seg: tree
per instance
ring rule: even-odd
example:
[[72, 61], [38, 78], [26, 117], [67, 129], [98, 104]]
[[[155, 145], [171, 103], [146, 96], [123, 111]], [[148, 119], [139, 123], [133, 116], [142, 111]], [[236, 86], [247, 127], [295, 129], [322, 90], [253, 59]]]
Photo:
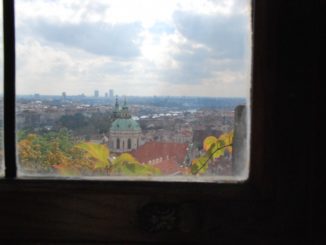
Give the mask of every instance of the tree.
[[233, 131], [222, 134], [222, 135], [218, 137], [218, 138], [214, 136], [209, 136], [204, 139], [203, 144], [203, 149], [205, 152], [204, 154], [197, 158], [192, 160], [191, 170], [192, 174], [203, 174], [207, 171], [209, 163], [211, 163], [213, 159], [219, 158], [220, 157], [224, 155], [231, 155], [232, 151], [233, 133]]
[[160, 174], [160, 170], [154, 167], [147, 164], [140, 164], [131, 154], [127, 153], [122, 153], [121, 155], [116, 158], [112, 161], [111, 174], [115, 175], [130, 176], [145, 176], [158, 175]]
[[47, 133], [43, 135], [31, 134], [27, 134], [24, 132], [20, 132], [18, 136], [18, 152], [19, 162], [21, 167], [23, 171], [30, 173], [54, 173], [55, 171], [54, 166], [60, 163], [67, 163], [73, 159], [80, 158], [80, 152], [76, 152], [73, 148], [76, 142], [75, 141], [70, 134], [67, 129], [62, 129], [58, 132], [53, 132]]
[[57, 123], [60, 127], [64, 127], [73, 130], [77, 130], [81, 128], [86, 127], [89, 123], [89, 121], [87, 117], [86, 117], [81, 113], [77, 113], [73, 115], [63, 115], [59, 120]]
[[75, 150], [82, 150], [82, 159], [79, 161], [74, 160], [69, 162], [64, 162], [55, 166], [58, 170], [60, 174], [67, 175], [73, 174], [82, 175], [89, 173], [93, 175], [100, 175], [123, 176], [144, 176], [157, 175], [161, 172], [156, 168], [146, 164], [140, 164], [132, 155], [128, 153], [124, 153], [116, 157], [110, 157], [110, 152], [109, 148], [105, 145], [101, 144], [97, 144], [89, 142], [82, 142], [74, 146]]

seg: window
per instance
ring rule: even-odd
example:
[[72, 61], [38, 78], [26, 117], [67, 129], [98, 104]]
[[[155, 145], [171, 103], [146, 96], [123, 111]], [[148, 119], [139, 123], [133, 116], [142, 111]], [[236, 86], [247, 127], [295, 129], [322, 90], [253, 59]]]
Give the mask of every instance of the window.
[[128, 150], [132, 149], [131, 148], [131, 139], [128, 139]]
[[[1, 205], [0, 242], [4, 244], [11, 243], [81, 243], [146, 243], [150, 242], [183, 243], [188, 242], [226, 244], [239, 243], [251, 244], [259, 242], [273, 244], [286, 243], [323, 243], [324, 236], [319, 231], [323, 221], [321, 200], [323, 173], [315, 162], [324, 162], [316, 156], [321, 152], [320, 144], [315, 144], [302, 150], [302, 142], [319, 142], [311, 132], [302, 129], [313, 128], [319, 133], [320, 124], [315, 124], [315, 117], [308, 113], [315, 112], [311, 102], [318, 101], [322, 90], [316, 91], [316, 74], [319, 60], [310, 58], [311, 50], [317, 51], [319, 47], [317, 40], [320, 34], [318, 29], [302, 27], [315, 26], [314, 13], [318, 13], [320, 6], [312, 1], [295, 2], [277, 0], [271, 1], [262, 0], [255, 3], [253, 93], [252, 134], [251, 167], [249, 180], [243, 184], [216, 183], [166, 183], [156, 182], [94, 181], [70, 179], [66, 180], [16, 178], [12, 180], [0, 180], [0, 201]], [[12, 178], [12, 169], [8, 170], [14, 166], [15, 144], [7, 144], [14, 135], [14, 128], [5, 120], [5, 129], [7, 178]], [[8, 39], [8, 26], [10, 26], [10, 5], [13, 1], [4, 1], [5, 18], [5, 76], [8, 75], [8, 63], [13, 67], [14, 62], [7, 62], [7, 53], [13, 50]], [[14, 113], [13, 102], [4, 106], [6, 120]], [[14, 95], [11, 87], [5, 87], [5, 102]], [[307, 115], [297, 120], [297, 115], [301, 115], [303, 110]], [[305, 31], [312, 35], [296, 35]], [[280, 139], [284, 140], [285, 150], [280, 144]], [[12, 85], [9, 81], [7, 77], [5, 85]], [[310, 98], [301, 103], [302, 98]], [[311, 49], [302, 49], [308, 45]]]
[[[201, 179], [205, 181], [230, 180], [235, 181], [247, 179], [248, 173], [249, 117], [245, 117], [244, 109], [236, 109], [244, 106], [249, 113], [250, 70], [251, 54], [250, 2], [246, 0], [226, 1], [197, 0], [161, 1], [144, 0], [139, 2], [131, 0], [119, 1], [92, 1], [84, 5], [63, 1], [34, 1], [16, 0], [16, 12], [17, 87], [16, 94], [17, 149], [20, 175], [60, 175], [109, 177], [120, 176], [160, 177], [169, 176], [181, 180]], [[232, 141], [241, 135], [245, 138], [239, 139], [236, 148]], [[234, 125], [241, 125], [245, 133], [238, 132]], [[116, 149], [111, 147], [116, 140]]]

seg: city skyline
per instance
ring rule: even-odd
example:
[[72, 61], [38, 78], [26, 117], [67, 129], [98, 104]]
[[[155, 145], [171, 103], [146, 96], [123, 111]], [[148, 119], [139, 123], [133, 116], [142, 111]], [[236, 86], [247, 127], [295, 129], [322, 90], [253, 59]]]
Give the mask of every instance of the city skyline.
[[52, 95], [59, 94], [64, 91], [68, 94], [92, 94], [95, 89], [114, 87], [117, 94], [141, 96], [192, 96], [225, 97], [244, 97], [249, 96], [251, 47], [250, 10], [249, 1], [237, 0], [206, 0], [154, 1], [142, 0], [137, 2], [128, 0], [96, 1], [46, 1], [42, 0], [30, 1], [16, 0], [16, 6], [17, 94], [32, 94], [36, 93]]
[[[80, 96], [91, 97], [102, 98], [106, 98], [110, 99], [118, 97], [137, 97], [141, 98], [142, 97], [146, 98], [151, 97], [165, 97], [178, 98], [182, 97], [187, 98], [212, 98], [231, 99], [235, 99], [239, 98], [242, 99], [246, 99], [246, 96], [206, 96], [186, 95], [174, 95], [176, 96], [170, 95], [155, 95], [157, 94], [149, 95], [138, 95], [128, 94], [130, 95], [125, 94], [121, 94], [115, 93], [113, 97], [110, 97], [108, 92], [104, 90], [103, 91], [99, 90], [99, 96], [94, 96], [94, 90], [88, 93], [78, 93], [70, 94], [64, 91], [62, 91], [56, 94], [43, 94], [39, 93], [21, 94], [17, 94], [15, 95], [19, 97], [24, 96], [47, 96], [52, 97], [50, 96], [57, 97], [63, 97], [63, 93], [65, 93], [65, 97], [73, 97]], [[0, 96], [2, 96], [1, 92]]]

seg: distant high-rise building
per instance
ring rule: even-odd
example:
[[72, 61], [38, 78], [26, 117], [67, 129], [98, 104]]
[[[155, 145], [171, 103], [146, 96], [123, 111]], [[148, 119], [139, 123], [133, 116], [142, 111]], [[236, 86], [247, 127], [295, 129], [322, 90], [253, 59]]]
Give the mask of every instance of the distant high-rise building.
[[96, 90], [94, 92], [94, 97], [99, 97], [99, 92], [100, 91]]
[[65, 101], [66, 97], [66, 92], [62, 92], [62, 97]]
[[110, 98], [113, 98], [114, 96], [114, 91], [115, 90], [111, 89], [110, 88], [109, 93]]
[[108, 93], [106, 91], [105, 95], [106, 99], [108, 97]]

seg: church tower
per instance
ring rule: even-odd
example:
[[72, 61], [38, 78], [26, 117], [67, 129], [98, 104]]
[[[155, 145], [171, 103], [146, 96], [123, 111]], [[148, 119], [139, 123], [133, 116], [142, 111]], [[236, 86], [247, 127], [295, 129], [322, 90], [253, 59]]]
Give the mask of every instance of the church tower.
[[126, 96], [124, 99], [124, 103], [121, 111], [120, 112], [120, 118], [128, 119], [131, 118], [131, 114], [129, 112], [128, 105], [127, 107]]
[[140, 146], [140, 140], [142, 131], [139, 125], [136, 121], [132, 119], [127, 104], [125, 97], [124, 104], [120, 110], [118, 98], [116, 100], [115, 107], [113, 111], [113, 115], [115, 119], [110, 128], [109, 141], [109, 147], [112, 152], [118, 153], [129, 152], [136, 149]]
[[113, 117], [115, 118], [119, 118], [119, 113], [120, 109], [119, 105], [118, 96], [116, 96], [116, 100], [114, 109], [113, 110]]

